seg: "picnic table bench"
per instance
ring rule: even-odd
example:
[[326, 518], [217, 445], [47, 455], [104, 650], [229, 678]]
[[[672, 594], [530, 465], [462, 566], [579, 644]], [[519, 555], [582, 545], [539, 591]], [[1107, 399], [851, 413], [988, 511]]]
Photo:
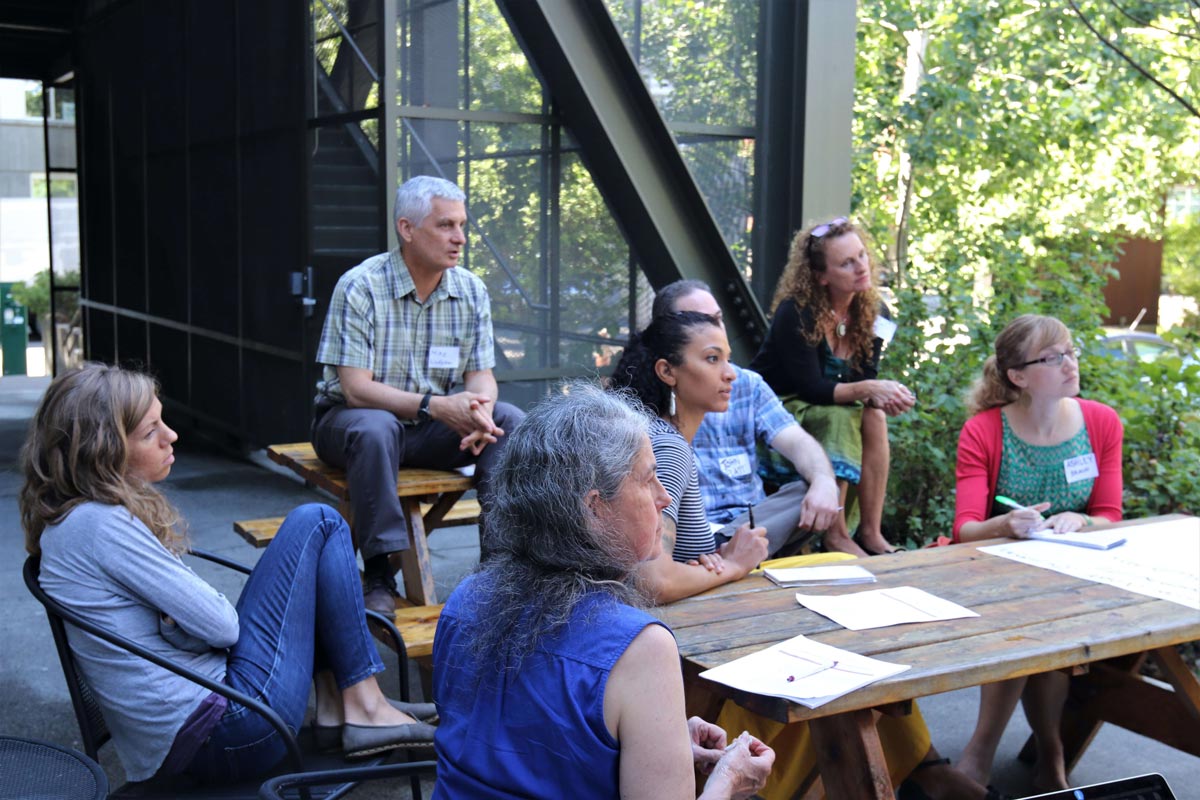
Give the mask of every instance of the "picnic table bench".
[[[438, 527], [475, 522], [480, 514], [477, 500], [462, 501], [463, 493], [474, 487], [474, 477], [457, 471], [401, 468], [397, 476], [397, 493], [409, 527], [410, 547], [398, 554], [407, 604], [416, 607], [432, 607], [438, 603], [430, 562], [427, 534]], [[307, 484], [329, 493], [336, 499], [338, 510], [354, 530], [354, 522], [349, 501], [350, 495], [343, 470], [320, 461], [309, 441], [268, 446], [267, 455], [272, 461], [290, 469], [304, 479]], [[234, 530], [256, 546], [265, 546], [270, 523], [266, 520], [235, 521]]]

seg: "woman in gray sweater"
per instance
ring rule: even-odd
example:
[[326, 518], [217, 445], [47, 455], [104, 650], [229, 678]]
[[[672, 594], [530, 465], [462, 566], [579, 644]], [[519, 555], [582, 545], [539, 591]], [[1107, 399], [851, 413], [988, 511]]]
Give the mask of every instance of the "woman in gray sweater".
[[[317, 731], [354, 757], [404, 746], [430, 746], [434, 728], [413, 718], [431, 714], [431, 707], [399, 704], [385, 699], [374, 676], [384, 669], [366, 625], [352, 543], [346, 523], [328, 507], [313, 504], [292, 512], [248, 579], [236, 608], [180, 560], [187, 545], [183, 520], [153, 484], [170, 474], [176, 433], [164, 423], [154, 380], [140, 373], [100, 364], [87, 364], [56, 377], [41, 402], [22, 454], [24, 480], [19, 502], [28, 552], [41, 557], [40, 583], [49, 595], [97, 624], [265, 702], [294, 730], [302, 725], [315, 670], [317, 675]], [[156, 775], [186, 772], [201, 780], [238, 780], [262, 774], [283, 759], [284, 745], [268, 722], [238, 704], [84, 632], [68, 627], [68, 637], [84, 676], [100, 704], [128, 778], [138, 782]]]

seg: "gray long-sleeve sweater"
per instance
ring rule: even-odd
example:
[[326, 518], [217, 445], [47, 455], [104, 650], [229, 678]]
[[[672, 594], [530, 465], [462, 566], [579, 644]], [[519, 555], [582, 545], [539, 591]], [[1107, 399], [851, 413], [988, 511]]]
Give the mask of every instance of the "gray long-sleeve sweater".
[[[61, 523], [47, 527], [42, 536], [41, 585], [50, 596], [94, 622], [217, 680], [225, 677], [227, 649], [237, 641], [239, 632], [237, 613], [228, 600], [173, 555], [125, 507], [86, 503], [73, 510]], [[68, 625], [68, 638], [85, 678], [98, 699], [129, 781], [147, 780], [159, 769], [183, 723], [209, 693], [204, 688]], [[174, 620], [175, 627], [162, 623], [163, 614]]]

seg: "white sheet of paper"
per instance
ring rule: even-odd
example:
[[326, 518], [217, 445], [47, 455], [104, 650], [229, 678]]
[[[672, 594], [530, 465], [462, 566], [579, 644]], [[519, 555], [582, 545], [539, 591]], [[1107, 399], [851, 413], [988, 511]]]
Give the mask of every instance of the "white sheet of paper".
[[702, 677], [745, 691], [789, 699], [811, 708], [815, 708], [851, 691], [907, 670], [909, 666], [880, 661], [817, 642], [801, 635], [702, 673]]
[[829, 596], [816, 596], [797, 593], [796, 598], [800, 604], [851, 630], [863, 630], [908, 623], [937, 621], [980, 616], [975, 612], [915, 587], [898, 587]]
[[877, 316], [874, 324], [873, 331], [876, 336], [882, 339], [884, 345], [889, 344], [898, 329], [898, 325], [894, 322], [882, 316]]
[[1200, 610], [1200, 518], [1190, 517], [1116, 529], [1127, 540], [1124, 545], [1108, 550], [1094, 550], [1033, 540], [1026, 540], [979, 548], [981, 551], [1084, 579], [1117, 587]]

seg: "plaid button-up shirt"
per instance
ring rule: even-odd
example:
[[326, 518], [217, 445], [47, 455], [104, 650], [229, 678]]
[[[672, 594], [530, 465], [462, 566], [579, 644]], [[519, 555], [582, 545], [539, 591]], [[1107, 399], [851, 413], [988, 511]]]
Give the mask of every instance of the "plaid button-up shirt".
[[[315, 361], [325, 366], [316, 397], [317, 404], [341, 404], [345, 402], [335, 368], [341, 366], [370, 369], [374, 380], [407, 392], [449, 394], [462, 380], [464, 373], [494, 368], [495, 361], [490, 301], [484, 282], [463, 268], [447, 269], [437, 287], [423, 303], [418, 301], [412, 279], [398, 249], [371, 257], [345, 273], [337, 282], [325, 321]], [[448, 348], [456, 348], [457, 363], [451, 366], [447, 355], [456, 353]]]
[[796, 423], [758, 373], [733, 365], [736, 374], [729, 406], [725, 412], [707, 413], [693, 440], [706, 514], [711, 522], [725, 524], [744, 512], [748, 503], [759, 503], [766, 497], [762, 482], [757, 473], [756, 439], [768, 444], [781, 430]]

